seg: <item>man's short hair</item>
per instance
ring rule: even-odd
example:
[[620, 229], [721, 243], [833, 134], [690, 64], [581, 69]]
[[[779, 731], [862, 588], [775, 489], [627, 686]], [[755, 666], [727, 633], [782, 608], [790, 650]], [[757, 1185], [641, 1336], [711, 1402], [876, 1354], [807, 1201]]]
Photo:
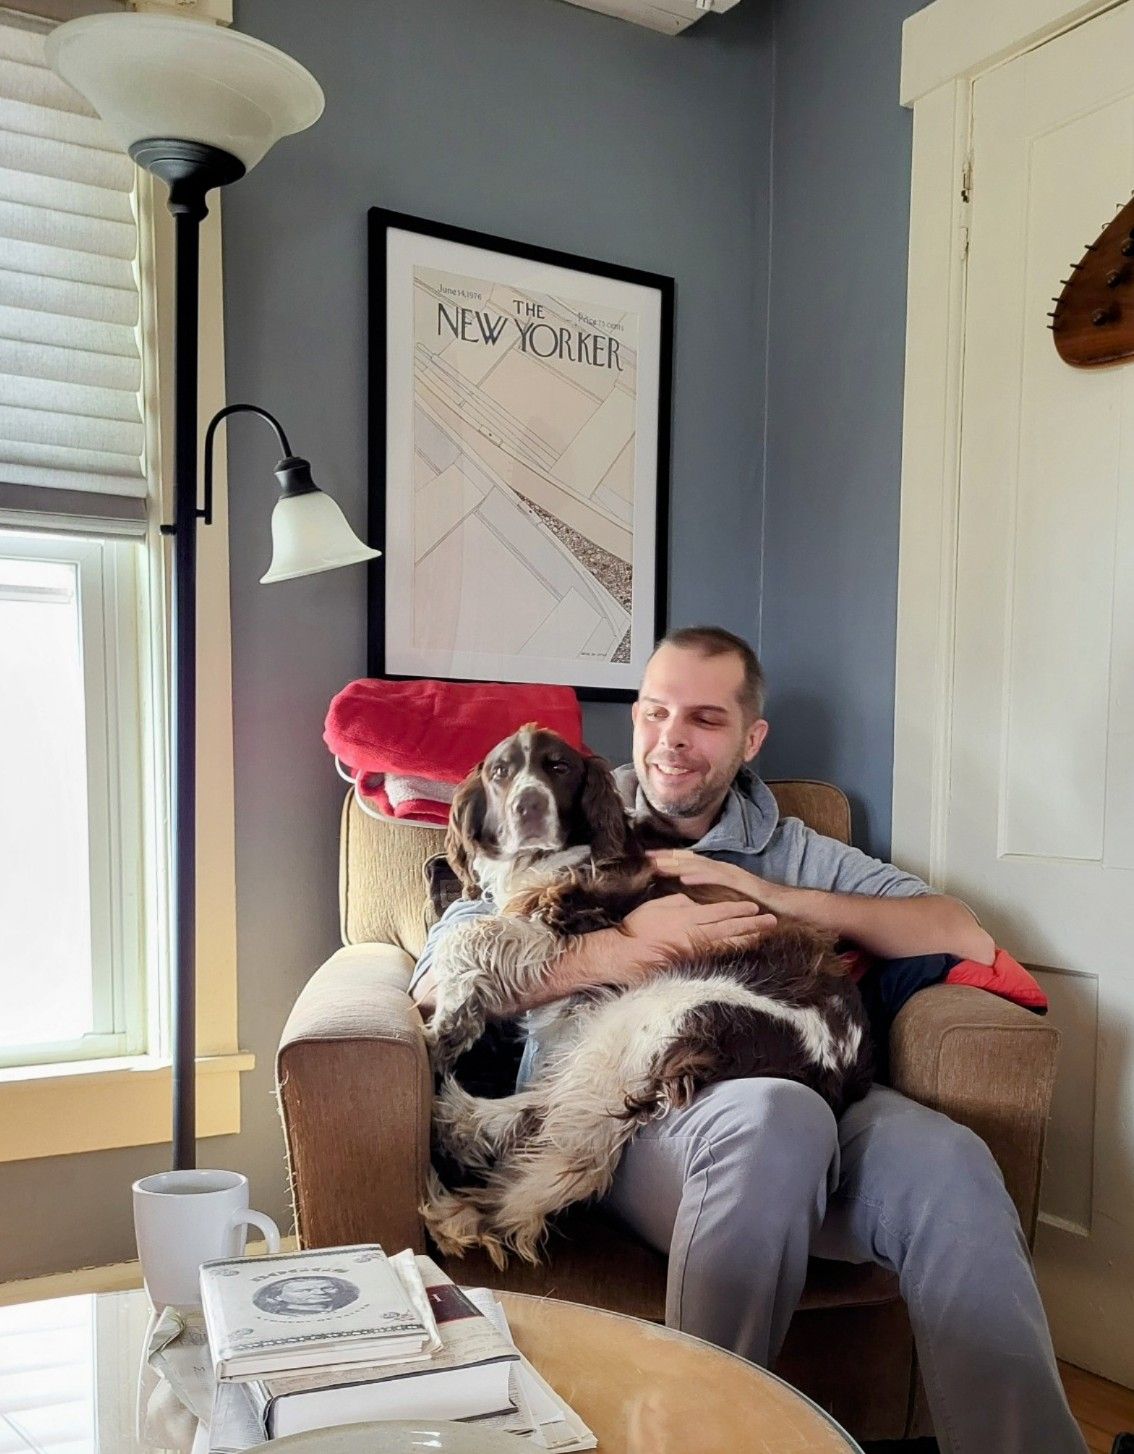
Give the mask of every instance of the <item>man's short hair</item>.
[[704, 657], [710, 658], [725, 654], [735, 654], [743, 665], [743, 679], [738, 698], [746, 722], [755, 721], [763, 715], [766, 686], [763, 671], [757, 656], [748, 643], [738, 636], [722, 628], [714, 626], [695, 626], [680, 628], [670, 632], [658, 642], [655, 650], [665, 645], [696, 651]]

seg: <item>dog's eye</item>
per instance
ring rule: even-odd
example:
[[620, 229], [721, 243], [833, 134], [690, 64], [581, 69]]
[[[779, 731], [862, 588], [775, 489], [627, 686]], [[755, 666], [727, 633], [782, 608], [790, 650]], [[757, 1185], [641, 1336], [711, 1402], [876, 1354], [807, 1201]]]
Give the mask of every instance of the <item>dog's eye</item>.
[[551, 772], [556, 773], [562, 773], [568, 771], [568, 764], [563, 759], [549, 760], [546, 765]]
[[491, 770], [490, 777], [496, 780], [500, 780], [508, 775], [509, 769], [507, 763], [497, 763]]

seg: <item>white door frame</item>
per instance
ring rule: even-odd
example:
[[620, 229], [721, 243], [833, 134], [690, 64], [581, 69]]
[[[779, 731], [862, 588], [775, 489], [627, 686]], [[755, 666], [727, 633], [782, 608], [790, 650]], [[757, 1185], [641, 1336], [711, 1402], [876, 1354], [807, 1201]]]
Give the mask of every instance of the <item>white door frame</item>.
[[972, 89], [976, 77], [1124, 1], [1111, 0], [938, 0], [908, 17], [903, 26], [901, 103], [913, 110], [913, 134], [896, 659], [892, 842], [893, 859], [940, 888], [943, 884], [952, 701], [961, 404], [969, 186], [973, 180], [969, 153]]

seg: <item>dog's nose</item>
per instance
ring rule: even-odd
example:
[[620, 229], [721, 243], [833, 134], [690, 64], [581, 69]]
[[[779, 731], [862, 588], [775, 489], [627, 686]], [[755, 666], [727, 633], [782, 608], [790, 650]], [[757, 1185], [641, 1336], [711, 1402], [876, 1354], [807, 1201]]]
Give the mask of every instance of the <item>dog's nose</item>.
[[546, 816], [547, 806], [544, 795], [534, 788], [525, 788], [517, 796], [513, 805], [513, 811], [522, 825], [529, 826], [540, 821]]

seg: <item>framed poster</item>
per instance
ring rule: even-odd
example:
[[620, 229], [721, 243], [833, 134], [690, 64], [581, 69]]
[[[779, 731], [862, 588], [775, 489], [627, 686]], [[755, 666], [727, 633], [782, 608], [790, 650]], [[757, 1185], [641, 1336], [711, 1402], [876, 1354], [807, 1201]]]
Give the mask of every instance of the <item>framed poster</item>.
[[500, 239], [375, 208], [370, 211], [370, 539], [384, 554], [371, 568], [369, 669], [372, 675], [566, 684], [592, 699], [632, 699], [657, 636], [664, 632], [673, 300], [673, 279]]

